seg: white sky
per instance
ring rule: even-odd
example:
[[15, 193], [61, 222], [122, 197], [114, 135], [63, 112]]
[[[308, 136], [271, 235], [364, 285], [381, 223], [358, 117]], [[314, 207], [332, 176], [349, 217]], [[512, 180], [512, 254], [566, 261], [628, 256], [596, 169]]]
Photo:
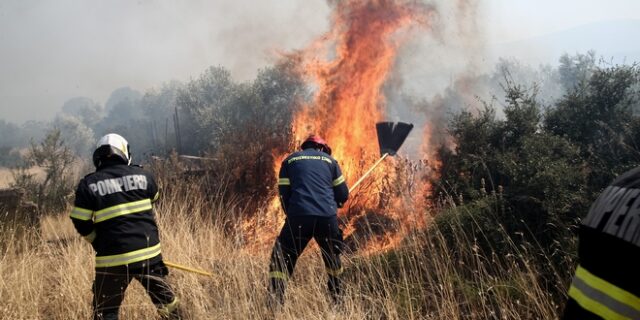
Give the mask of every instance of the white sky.
[[[111, 92], [119, 87], [128, 86], [143, 92], [173, 79], [183, 81], [196, 77], [208, 66], [219, 65], [229, 68], [237, 79], [251, 79], [258, 69], [273, 61], [277, 50], [290, 50], [304, 47], [311, 40], [328, 29], [329, 10], [325, 0], [187, 0], [0, 0], [0, 118], [21, 123], [28, 119], [47, 120], [52, 118], [66, 100], [76, 96], [88, 96], [103, 105]], [[640, 19], [640, 0], [479, 0], [484, 6], [484, 17], [479, 20], [486, 29], [487, 41], [493, 43], [524, 39], [594, 22], [625, 19]]]
[[499, 42], [505, 42], [524, 39], [560, 31], [595, 22], [617, 20], [640, 19], [640, 1], [636, 0], [487, 0], [487, 24], [490, 41]]

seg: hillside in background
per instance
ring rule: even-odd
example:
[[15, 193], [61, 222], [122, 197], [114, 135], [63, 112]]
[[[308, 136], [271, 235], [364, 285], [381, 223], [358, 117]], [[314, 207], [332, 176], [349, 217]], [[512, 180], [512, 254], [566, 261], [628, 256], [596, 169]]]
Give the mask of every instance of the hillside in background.
[[557, 58], [565, 53], [571, 54], [582, 53], [592, 50], [606, 61], [619, 64], [640, 61], [640, 44], [637, 39], [640, 39], [640, 20], [620, 20], [616, 21], [606, 21], [589, 24], [542, 36], [512, 42], [498, 43], [489, 47], [490, 55], [495, 58], [500, 57], [512, 57], [532, 65], [543, 64], [557, 65]]

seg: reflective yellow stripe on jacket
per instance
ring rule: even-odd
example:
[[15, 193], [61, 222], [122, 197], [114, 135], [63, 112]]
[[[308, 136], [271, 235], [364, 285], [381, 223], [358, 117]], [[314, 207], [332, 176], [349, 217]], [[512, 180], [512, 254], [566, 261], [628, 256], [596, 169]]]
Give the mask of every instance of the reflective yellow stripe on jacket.
[[73, 207], [73, 208], [70, 214], [70, 217], [73, 218], [80, 220], [87, 221], [92, 219], [93, 217], [93, 211], [91, 210], [78, 207]]
[[143, 200], [135, 201], [106, 208], [95, 212], [95, 223], [101, 222], [116, 217], [129, 214], [140, 212], [152, 209], [151, 199], [145, 199]]
[[629, 292], [622, 289], [591, 273], [580, 265], [578, 267], [569, 292], [569, 296], [573, 298], [581, 307], [588, 311], [606, 319], [640, 319], [640, 298]]
[[343, 175], [341, 175], [341, 176], [335, 179], [332, 183], [334, 187], [339, 185], [345, 182], [345, 179]]
[[161, 253], [160, 242], [157, 245], [150, 247], [122, 254], [106, 256], [96, 256], [96, 267], [110, 267], [124, 265], [133, 263], [145, 260], [150, 259], [157, 256]]

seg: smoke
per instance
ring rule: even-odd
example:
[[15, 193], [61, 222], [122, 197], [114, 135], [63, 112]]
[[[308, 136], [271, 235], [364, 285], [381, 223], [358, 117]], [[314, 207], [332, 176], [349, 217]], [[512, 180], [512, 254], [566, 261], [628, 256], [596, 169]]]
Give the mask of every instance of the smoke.
[[[410, 30], [411, 34], [408, 41], [401, 48], [393, 72], [385, 86], [385, 95], [387, 99], [387, 114], [390, 120], [412, 122], [423, 132], [412, 133], [403, 149], [412, 157], [422, 156], [424, 152], [431, 152], [433, 147], [445, 140], [446, 134], [445, 130], [447, 116], [456, 110], [465, 109], [477, 103], [476, 92], [483, 92], [485, 88], [477, 80], [479, 75], [489, 70], [485, 47], [486, 40], [484, 27], [485, 9], [483, 2], [474, 0], [458, 0], [454, 1], [438, 0], [429, 2], [434, 8], [429, 27], [418, 30]], [[448, 91], [455, 92], [455, 99], [447, 99], [442, 95]]]
[[128, 1], [124, 0], [89, 2], [70, 0], [51, 1], [37, 0], [3, 1], [0, 5], [0, 39], [2, 45], [0, 71], [0, 113], [3, 118], [13, 121], [24, 121], [28, 119], [50, 120], [68, 98], [80, 96], [89, 97], [103, 105], [111, 92], [116, 88], [128, 86], [140, 92], [173, 80], [185, 82], [210, 66], [221, 65], [230, 69], [234, 78], [244, 80], [254, 78], [258, 70], [273, 63], [275, 49], [286, 50], [302, 47], [312, 38], [326, 29], [328, 8], [324, 1], [303, 1], [285, 0], [273, 2], [242, 0], [195, 0], [191, 1], [151, 0]]
[[409, 41], [401, 48], [392, 74], [385, 85], [385, 96], [387, 100], [387, 114], [390, 120], [413, 122], [417, 128], [422, 128], [422, 134], [412, 134], [403, 149], [412, 157], [423, 157], [425, 152], [431, 155], [439, 145], [447, 144], [449, 137], [446, 127], [451, 116], [463, 110], [474, 112], [483, 109], [487, 104], [496, 108], [498, 117], [503, 116], [504, 85], [508, 80], [513, 83], [538, 90], [538, 99], [541, 104], [548, 105], [562, 95], [562, 88], [557, 70], [549, 66], [531, 67], [514, 59], [502, 59], [496, 60], [488, 48], [489, 5], [485, 1], [475, 0], [437, 0], [430, 2], [434, 9], [433, 22], [428, 29], [412, 33]]

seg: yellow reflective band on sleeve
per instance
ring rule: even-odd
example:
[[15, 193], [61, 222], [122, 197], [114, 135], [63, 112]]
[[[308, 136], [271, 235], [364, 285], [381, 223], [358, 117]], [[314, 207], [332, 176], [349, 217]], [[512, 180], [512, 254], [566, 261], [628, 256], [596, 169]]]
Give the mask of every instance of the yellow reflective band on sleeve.
[[333, 185], [334, 187], [339, 185], [345, 182], [345, 179], [343, 175], [342, 175], [334, 180], [333, 181]]
[[173, 302], [170, 303], [165, 305], [158, 305], [158, 313], [162, 316], [166, 318], [168, 318], [173, 311], [177, 309], [179, 302], [179, 300], [176, 296], [173, 301]]
[[124, 265], [133, 263], [153, 258], [160, 254], [161, 250], [160, 243], [156, 244], [158, 245], [122, 254], [117, 255], [105, 256], [96, 256], [96, 267], [108, 267]]
[[150, 201], [155, 202], [160, 198], [160, 195], [159, 191], [157, 192], [156, 193], [153, 199]]
[[333, 270], [335, 269], [326, 268], [326, 272], [330, 275], [336, 277], [340, 276], [343, 272], [344, 271], [342, 267], [338, 269]]
[[586, 310], [599, 316], [605, 319], [616, 320], [634, 320], [621, 315], [610, 309], [604, 305], [595, 300], [590, 298], [581, 291], [575, 287], [571, 285], [568, 295], [576, 301], [580, 306]]
[[285, 273], [278, 271], [271, 271], [269, 274], [269, 276], [270, 278], [274, 278], [278, 279], [287, 280], [288, 277], [287, 276]]
[[95, 239], [97, 235], [95, 231], [95, 230], [89, 234], [83, 237], [87, 242], [92, 243]]
[[624, 290], [598, 277], [579, 265], [576, 271], [576, 277], [583, 281], [589, 286], [602, 292], [608, 296], [640, 312], [640, 298], [627, 291]]
[[290, 185], [290, 179], [288, 178], [280, 178], [278, 181], [278, 185]]
[[143, 200], [137, 201], [114, 206], [103, 209], [95, 212], [95, 221], [96, 223], [100, 222], [120, 216], [129, 214], [136, 213], [152, 209], [151, 199], [145, 199]]
[[93, 211], [86, 209], [78, 207], [73, 207], [73, 208], [70, 214], [70, 217], [76, 219], [86, 221], [91, 220], [93, 217]]

